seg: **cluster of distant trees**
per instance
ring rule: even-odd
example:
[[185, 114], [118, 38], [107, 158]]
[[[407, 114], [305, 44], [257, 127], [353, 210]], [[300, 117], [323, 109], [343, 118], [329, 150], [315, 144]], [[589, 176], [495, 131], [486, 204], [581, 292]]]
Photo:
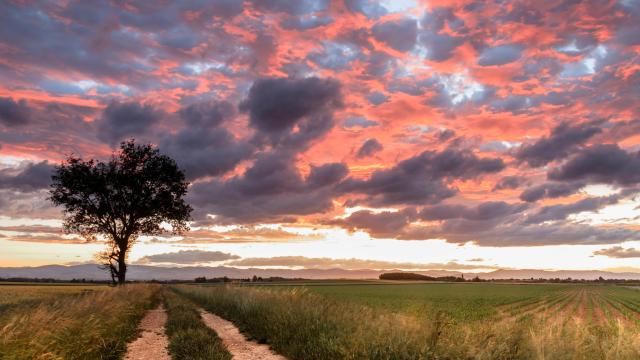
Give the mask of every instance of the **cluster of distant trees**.
[[463, 274], [459, 277], [451, 276], [435, 277], [409, 272], [394, 272], [392, 273], [384, 273], [379, 276], [379, 280], [400, 280], [409, 281], [413, 280], [420, 281], [432, 281], [455, 282], [488, 282], [541, 283], [602, 283], [613, 284], [636, 285], [640, 285], [640, 280], [618, 279], [605, 279], [602, 277], [592, 280], [565, 278], [566, 279], [556, 278], [550, 278], [552, 279], [542, 278], [516, 279], [515, 278], [505, 279], [481, 279], [477, 276], [470, 279], [465, 279]]
[[452, 276], [434, 277], [415, 273], [405, 272], [395, 272], [391, 273], [384, 273], [378, 276], [380, 280], [407, 280], [430, 281], [434, 281], [457, 282], [464, 282], [465, 280], [463, 276], [459, 277]]
[[273, 282], [296, 281], [303, 281], [308, 279], [298, 278], [269, 277], [263, 278], [255, 275], [251, 278], [242, 278], [236, 279], [230, 278], [226, 276], [222, 277], [207, 278], [203, 276], [204, 277], [198, 277], [194, 279], [194, 283], [218, 283], [241, 282]]

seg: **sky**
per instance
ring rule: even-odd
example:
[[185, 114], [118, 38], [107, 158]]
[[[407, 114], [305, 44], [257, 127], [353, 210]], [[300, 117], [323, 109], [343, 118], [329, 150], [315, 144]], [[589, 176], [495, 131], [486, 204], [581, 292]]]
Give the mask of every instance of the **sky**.
[[128, 258], [131, 263], [168, 266], [209, 265], [314, 268], [434, 269], [484, 271], [502, 268], [640, 270], [640, 0], [469, 1], [274, 0], [148, 1], [6, 1], [0, 2], [0, 267], [87, 263], [105, 245], [62, 232], [62, 212], [46, 199], [52, 169], [71, 155], [107, 161], [123, 139], [153, 144], [177, 161], [191, 183], [186, 200], [194, 207], [191, 231], [181, 236], [141, 237]]

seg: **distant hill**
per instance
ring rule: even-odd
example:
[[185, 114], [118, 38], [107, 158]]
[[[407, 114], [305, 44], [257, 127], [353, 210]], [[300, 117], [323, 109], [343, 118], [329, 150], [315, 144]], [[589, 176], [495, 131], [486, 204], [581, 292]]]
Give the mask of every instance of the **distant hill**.
[[[254, 268], [244, 269], [223, 266], [213, 267], [192, 266], [188, 267], [165, 267], [141, 265], [130, 265], [128, 268], [127, 279], [132, 280], [192, 280], [197, 277], [216, 278], [214, 277], [248, 278], [254, 275], [262, 277], [272, 277], [318, 279], [377, 279], [384, 271], [364, 269], [360, 270], [328, 269], [303, 269], [299, 270], [283, 269], [264, 269]], [[102, 270], [95, 264], [69, 266], [61, 265], [50, 265], [35, 267], [0, 267], [0, 278], [51, 278], [61, 280], [81, 279], [94, 280], [108, 280], [108, 273]], [[439, 270], [420, 272], [425, 275], [440, 276], [455, 275], [460, 273]]]
[[506, 269], [502, 270], [496, 270], [491, 272], [474, 274], [469, 274], [469, 278], [476, 275], [480, 278], [489, 280], [494, 279], [528, 279], [532, 278], [537, 279], [552, 279], [557, 278], [564, 279], [568, 278], [586, 280], [595, 280], [601, 277], [605, 279], [615, 279], [640, 280], [640, 273], [627, 272], [619, 273], [597, 270], [559, 270], [555, 271], [545, 270], [527, 269], [509, 270]]
[[[298, 270], [284, 269], [264, 269], [254, 268], [244, 269], [223, 266], [213, 267], [192, 266], [186, 267], [165, 267], [142, 265], [129, 265], [128, 280], [192, 280], [198, 277], [214, 278], [226, 276], [230, 278], [248, 278], [254, 275], [261, 277], [272, 277], [318, 279], [378, 279], [381, 274], [390, 272], [404, 273], [400, 270], [374, 270], [370, 269], [350, 270], [336, 268], [332, 269], [302, 269]], [[108, 273], [102, 270], [95, 264], [66, 266], [62, 265], [50, 265], [35, 267], [0, 267], [0, 278], [51, 278], [61, 280], [81, 279], [94, 280], [108, 280]], [[564, 271], [524, 270], [499, 270], [483, 273], [465, 273], [463, 277], [470, 279], [476, 276], [482, 279], [492, 280], [499, 279], [540, 279], [566, 278], [592, 280], [602, 277], [606, 279], [617, 279], [640, 280], [640, 273], [616, 273], [596, 270], [590, 271]], [[462, 276], [461, 272], [442, 270], [430, 270], [426, 271], [412, 272], [418, 274], [431, 277]]]

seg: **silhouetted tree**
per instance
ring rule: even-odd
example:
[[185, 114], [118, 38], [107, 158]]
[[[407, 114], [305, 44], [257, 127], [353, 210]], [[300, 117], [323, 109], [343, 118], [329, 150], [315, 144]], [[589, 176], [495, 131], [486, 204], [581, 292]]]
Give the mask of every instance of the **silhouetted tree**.
[[105, 270], [109, 270], [113, 283], [125, 284], [127, 267], [126, 260], [129, 251], [140, 235], [156, 235], [167, 232], [178, 234], [188, 230], [188, 223], [192, 209], [183, 199], [187, 192], [188, 184], [183, 173], [173, 159], [159, 153], [158, 149], [150, 145], [138, 145], [132, 140], [121, 143], [119, 152], [115, 153], [108, 162], [99, 162], [92, 159], [87, 161], [71, 156], [62, 164], [55, 169], [50, 192], [50, 199], [55, 205], [64, 207], [64, 228], [67, 233], [77, 233], [89, 241], [95, 240], [100, 234], [107, 242], [107, 250], [97, 255]]

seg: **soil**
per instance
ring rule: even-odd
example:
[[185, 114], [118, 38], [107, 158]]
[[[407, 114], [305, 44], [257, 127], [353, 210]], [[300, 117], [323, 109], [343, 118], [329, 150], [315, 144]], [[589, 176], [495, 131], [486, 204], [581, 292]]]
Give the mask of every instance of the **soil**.
[[205, 324], [215, 331], [222, 340], [227, 349], [232, 355], [234, 360], [286, 360], [286, 358], [273, 352], [268, 345], [258, 343], [253, 341], [249, 341], [239, 330], [234, 324], [211, 313], [201, 310], [201, 315]]
[[161, 306], [153, 310], [148, 311], [142, 320], [139, 326], [141, 332], [141, 336], [129, 344], [127, 348], [127, 352], [124, 358], [126, 360], [142, 360], [146, 359], [163, 360], [169, 360], [171, 359], [168, 353], [168, 340], [165, 334], [165, 324], [167, 320], [167, 315], [163, 307]]

